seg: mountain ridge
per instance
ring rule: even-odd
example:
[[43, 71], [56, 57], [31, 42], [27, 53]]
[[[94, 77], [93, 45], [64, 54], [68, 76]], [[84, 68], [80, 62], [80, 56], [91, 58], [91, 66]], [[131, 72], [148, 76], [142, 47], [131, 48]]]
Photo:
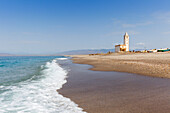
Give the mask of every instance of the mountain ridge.
[[80, 50], [76, 50], [66, 51], [58, 53], [56, 54], [59, 55], [80, 55], [81, 53], [81, 55], [85, 54], [89, 54], [102, 53], [106, 53], [110, 51], [110, 52], [114, 52], [116, 50], [112, 49], [84, 49]]

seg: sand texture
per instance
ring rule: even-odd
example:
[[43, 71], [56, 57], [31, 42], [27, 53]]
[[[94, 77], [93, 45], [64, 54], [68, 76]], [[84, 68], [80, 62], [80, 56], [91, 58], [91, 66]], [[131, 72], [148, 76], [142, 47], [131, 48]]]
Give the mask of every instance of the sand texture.
[[136, 74], [152, 76], [159, 77], [170, 78], [170, 53], [145, 53], [127, 54], [118, 54], [114, 53], [116, 54], [104, 55], [91, 55], [93, 56], [85, 55], [71, 55], [72, 59], [74, 63], [83, 64], [88, 64], [93, 66], [94, 67], [89, 70], [102, 71], [114, 71], [121, 72], [136, 73]]
[[95, 71], [88, 70], [88, 69], [93, 66], [78, 64], [74, 64], [71, 63], [66, 65], [69, 66], [70, 70], [67, 76], [68, 76], [66, 85], [65, 83], [63, 87], [63, 88], [59, 90], [59, 93], [63, 95], [64, 97], [68, 97], [82, 108], [88, 113], [169, 113], [170, 109], [170, 79], [156, 77], [142, 76], [134, 74], [117, 72]]

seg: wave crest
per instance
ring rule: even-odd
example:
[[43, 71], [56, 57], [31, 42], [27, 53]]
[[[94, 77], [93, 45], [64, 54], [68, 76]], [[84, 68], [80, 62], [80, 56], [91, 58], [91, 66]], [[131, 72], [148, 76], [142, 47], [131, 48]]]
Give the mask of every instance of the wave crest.
[[58, 63], [57, 64], [57, 59], [56, 59], [51, 62], [47, 62], [46, 65], [40, 67], [44, 69], [41, 72], [42, 74], [40, 79], [31, 81], [26, 81], [22, 82], [17, 85], [8, 87], [9, 91], [3, 92], [0, 96], [0, 111], [1, 113], [12, 112], [18, 112], [22, 113], [26, 112], [33, 113], [54, 113], [52, 112], [59, 113], [83, 113], [83, 112], [82, 108], [79, 108], [77, 104], [76, 104], [68, 98], [64, 97], [57, 92], [58, 89], [62, 88], [62, 85], [66, 83], [67, 71], [60, 67]]

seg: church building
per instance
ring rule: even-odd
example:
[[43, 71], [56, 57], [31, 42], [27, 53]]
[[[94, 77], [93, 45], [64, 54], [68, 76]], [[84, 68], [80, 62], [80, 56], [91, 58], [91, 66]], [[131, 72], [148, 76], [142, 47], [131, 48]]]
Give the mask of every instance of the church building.
[[129, 50], [129, 36], [127, 32], [126, 32], [124, 36], [124, 44], [120, 45], [115, 45], [115, 52], [125, 51], [128, 52]]

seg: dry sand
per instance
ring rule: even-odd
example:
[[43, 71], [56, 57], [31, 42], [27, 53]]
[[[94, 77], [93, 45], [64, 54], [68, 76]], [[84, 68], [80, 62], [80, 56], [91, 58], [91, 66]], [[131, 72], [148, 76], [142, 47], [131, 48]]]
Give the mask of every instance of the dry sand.
[[87, 55], [68, 55], [74, 58], [72, 59], [74, 63], [84, 64], [88, 64], [93, 66], [94, 67], [89, 70], [102, 71], [116, 71], [121, 72], [136, 73], [136, 74], [152, 76], [159, 77], [170, 78], [170, 53], [145, 53], [127, 54], [119, 54], [113, 53], [115, 54], [107, 55], [95, 55], [91, 56]]

